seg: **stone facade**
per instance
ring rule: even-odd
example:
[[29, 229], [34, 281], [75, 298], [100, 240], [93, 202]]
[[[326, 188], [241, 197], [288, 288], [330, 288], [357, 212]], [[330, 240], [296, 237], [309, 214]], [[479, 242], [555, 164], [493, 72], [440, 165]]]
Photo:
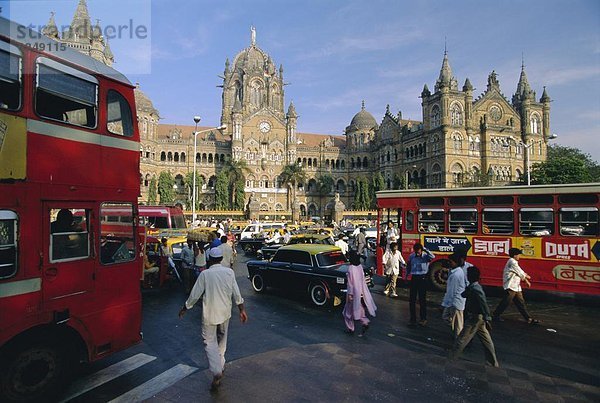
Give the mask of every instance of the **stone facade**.
[[[214, 209], [214, 187], [217, 174], [227, 159], [245, 160], [251, 172], [246, 175], [246, 200], [254, 193], [253, 204], [260, 206], [261, 215], [289, 215], [296, 205], [302, 216], [329, 215], [334, 213], [336, 200], [352, 210], [354, 206], [354, 192], [358, 178], [371, 178], [380, 171], [387, 189], [397, 188], [408, 180], [409, 187], [436, 188], [484, 185], [506, 185], [518, 180], [526, 173], [527, 164], [545, 160], [550, 132], [550, 99], [545, 89], [539, 101], [528, 82], [524, 66], [514, 95], [510, 101], [501, 91], [497, 74], [493, 72], [489, 74], [486, 90], [475, 99], [468, 77], [460, 90], [445, 51], [441, 69], [432, 93], [425, 84], [422, 93], [422, 121], [404, 120], [401, 113], [392, 114], [388, 105], [379, 124], [363, 105], [346, 128], [344, 136], [302, 133], [297, 131], [299, 117], [292, 102], [285, 108], [283, 65], [277, 68], [271, 57], [256, 44], [256, 31], [252, 28], [250, 45], [235, 56], [232, 63], [227, 59], [222, 77], [221, 124], [228, 126], [223, 132], [205, 127], [198, 127], [196, 165], [204, 184], [198, 195], [204, 209]], [[185, 174], [193, 171], [194, 146], [193, 135], [196, 126], [159, 124], [160, 115], [150, 100], [138, 87], [135, 91], [137, 112], [141, 139], [141, 202], [147, 202], [149, 184], [163, 171], [168, 170], [175, 176], [177, 200], [185, 205], [188, 198], [184, 183]], [[279, 176], [284, 166], [293, 163], [302, 164], [307, 174], [307, 183], [299, 184], [293, 201], [288, 184], [281, 183]], [[331, 175], [334, 184], [329, 195], [319, 194], [317, 178], [321, 175]], [[78, 6], [74, 23], [85, 24], [89, 17], [83, 0]]]

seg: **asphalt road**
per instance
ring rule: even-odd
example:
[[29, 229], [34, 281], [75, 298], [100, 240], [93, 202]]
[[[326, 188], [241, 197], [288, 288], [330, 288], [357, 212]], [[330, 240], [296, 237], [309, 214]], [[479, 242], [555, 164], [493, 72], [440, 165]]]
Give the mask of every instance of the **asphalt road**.
[[[244, 373], [243, 380], [252, 380], [254, 366], [276, 351], [285, 357], [322, 350], [323, 346], [356, 349], [356, 353], [382, 354], [373, 364], [377, 371], [384, 371], [404, 359], [401, 355], [413, 357], [417, 362], [429, 360], [445, 364], [445, 350], [452, 344], [449, 330], [441, 320], [439, 304], [443, 294], [433, 292], [429, 294], [428, 325], [424, 328], [408, 326], [408, 291], [400, 287], [398, 299], [383, 296], [381, 281], [372, 290], [378, 309], [367, 338], [356, 345], [358, 339], [345, 334], [340, 308], [320, 309], [311, 306], [307, 296], [271, 290], [264, 294], [253, 293], [248, 278], [245, 263], [249, 259], [241, 254], [234, 269], [249, 315], [249, 322], [242, 326], [234, 313], [230, 326], [227, 361]], [[173, 283], [161, 289], [144, 290], [143, 295], [143, 343], [85, 367], [66, 396], [82, 402], [135, 401], [154, 397], [159, 401], [167, 401], [169, 396], [177, 396], [171, 400], [205, 400], [191, 399], [189, 393], [207, 385], [207, 374], [191, 385], [192, 373], [205, 373], [208, 367], [200, 334], [201, 310], [197, 306], [182, 319], [177, 318], [178, 310], [187, 297], [179, 284]], [[600, 372], [598, 364], [600, 353], [600, 320], [598, 308], [600, 299], [538, 293], [526, 293], [529, 311], [543, 322], [539, 325], [527, 325], [513, 306], [507, 309], [504, 322], [495, 324], [492, 334], [501, 366], [515, 369], [505, 377], [517, 378], [522, 374], [533, 374], [554, 379], [562, 385], [580, 385], [576, 392], [580, 400], [593, 400], [600, 387]], [[461, 362], [483, 364], [483, 350], [475, 339], [465, 352]], [[303, 396], [304, 388], [291, 385], [286, 391], [291, 400], [321, 400]], [[307, 370], [302, 377], [307, 384], [324, 382], [319, 371]], [[488, 289], [488, 299], [492, 309], [498, 301], [498, 290]], [[478, 400], [485, 395], [464, 395], [440, 400]], [[274, 373], [263, 383], [288, 382]], [[429, 376], [428, 382], [436, 385], [438, 375], [423, 373], [419, 379]], [[268, 395], [257, 400], [278, 400], [276, 396]], [[396, 354], [385, 354], [386, 350], [403, 352]], [[383, 391], [395, 397], [395, 390]], [[587, 394], [582, 394], [581, 389], [592, 390]], [[220, 400], [235, 400], [233, 396], [226, 398]], [[528, 395], [533, 400], [540, 395]], [[246, 395], [246, 400], [255, 400]]]

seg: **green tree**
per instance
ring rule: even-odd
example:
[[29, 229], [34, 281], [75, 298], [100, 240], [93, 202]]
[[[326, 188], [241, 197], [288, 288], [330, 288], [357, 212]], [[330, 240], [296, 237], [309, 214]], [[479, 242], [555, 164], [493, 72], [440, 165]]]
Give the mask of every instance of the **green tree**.
[[148, 205], [155, 205], [157, 201], [157, 181], [155, 177], [152, 177], [149, 183], [148, 197], [147, 201]]
[[[185, 187], [187, 191], [187, 206], [191, 208], [193, 201], [192, 202], [193, 196], [193, 171], [187, 173], [184, 179]], [[199, 194], [201, 190], [204, 183], [202, 176], [196, 170], [196, 203], [195, 210], [199, 210], [200, 203], [201, 205]]]
[[230, 206], [237, 210], [240, 205], [243, 210], [245, 198], [245, 193], [244, 189], [245, 185], [245, 175], [250, 172], [250, 171], [245, 160], [234, 160], [230, 158], [225, 162], [222, 171], [227, 175], [229, 184], [230, 194], [229, 192], [230, 202]]
[[393, 183], [393, 188], [396, 190], [401, 190], [405, 188], [405, 176], [397, 173], [394, 174]]
[[[531, 170], [531, 180], [532, 184], [555, 184], [578, 183], [587, 183], [600, 181], [600, 165], [588, 154], [576, 148], [557, 145], [552, 145], [548, 147], [548, 157], [546, 161], [542, 163], [534, 164]], [[526, 182], [527, 178], [523, 177], [521, 182]]]
[[358, 210], [367, 210], [370, 208], [372, 199], [371, 196], [371, 187], [368, 179], [362, 177], [358, 177], [356, 183], [356, 187], [354, 199], [355, 208]]
[[319, 196], [319, 201], [322, 216], [324, 212], [323, 205], [323, 197], [324, 197], [331, 193], [334, 186], [334, 180], [332, 176], [328, 174], [322, 174], [317, 177], [317, 189]]
[[230, 197], [229, 178], [227, 174], [223, 169], [218, 174], [216, 178], [215, 191], [215, 204], [216, 210], [230, 210]]
[[373, 176], [370, 188], [369, 200], [369, 204], [371, 208], [376, 208], [376, 192], [385, 189], [385, 180], [381, 172], [379, 172]]
[[234, 203], [232, 206], [234, 210], [245, 210], [245, 179], [241, 179], [235, 184], [234, 189], [235, 194], [234, 197]]
[[159, 176], [158, 183], [158, 187], [159, 203], [162, 205], [172, 204], [174, 199], [174, 194], [173, 187], [175, 182], [173, 177], [171, 173], [167, 171], [162, 171]]
[[304, 183], [306, 179], [306, 173], [303, 168], [301, 164], [289, 164], [284, 166], [280, 175], [279, 176], [283, 184], [290, 184], [292, 188], [287, 191], [292, 194], [288, 194], [288, 200], [292, 201], [295, 199], [297, 186], [300, 183]]

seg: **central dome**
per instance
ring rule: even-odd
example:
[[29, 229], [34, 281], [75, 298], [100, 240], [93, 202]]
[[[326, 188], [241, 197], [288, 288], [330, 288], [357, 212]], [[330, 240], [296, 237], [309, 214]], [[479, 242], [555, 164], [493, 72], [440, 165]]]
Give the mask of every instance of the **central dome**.
[[365, 110], [364, 101], [363, 102], [362, 107], [360, 111], [354, 116], [349, 126], [353, 126], [359, 129], [370, 129], [378, 125], [375, 119], [372, 114]]
[[234, 59], [233, 65], [235, 70], [242, 70], [244, 71], [252, 69], [261, 69], [264, 65], [269, 59], [267, 54], [255, 45], [253, 45], [239, 52]]

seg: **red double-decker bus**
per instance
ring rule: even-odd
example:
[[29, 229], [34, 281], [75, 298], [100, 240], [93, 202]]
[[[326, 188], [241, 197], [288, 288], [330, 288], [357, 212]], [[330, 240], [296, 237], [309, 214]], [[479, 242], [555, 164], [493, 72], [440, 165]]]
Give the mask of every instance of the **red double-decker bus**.
[[468, 188], [392, 191], [377, 192], [379, 243], [377, 258], [378, 274], [384, 273], [381, 262], [386, 242], [386, 223], [392, 221], [399, 230], [401, 237], [401, 252], [406, 259], [418, 241], [435, 254], [436, 258], [430, 266], [429, 274], [432, 285], [440, 290], [445, 288], [448, 273], [442, 266], [442, 260], [455, 251], [462, 250], [468, 252], [468, 262], [481, 268], [481, 282], [486, 285], [502, 286], [503, 269], [508, 257], [508, 251], [512, 246], [522, 249], [523, 253], [520, 264], [532, 278], [532, 289], [591, 294], [600, 294], [600, 235], [599, 230], [600, 184], [575, 184], [567, 185], [512, 186], [492, 188]]
[[[141, 341], [141, 298], [139, 284], [142, 264], [137, 224], [137, 198], [139, 194], [139, 138], [135, 114], [133, 86], [123, 75], [89, 57], [61, 45], [8, 20], [0, 18], [0, 400], [52, 400], [78, 363], [96, 360]], [[120, 231], [109, 228], [113, 211], [119, 211]]]

